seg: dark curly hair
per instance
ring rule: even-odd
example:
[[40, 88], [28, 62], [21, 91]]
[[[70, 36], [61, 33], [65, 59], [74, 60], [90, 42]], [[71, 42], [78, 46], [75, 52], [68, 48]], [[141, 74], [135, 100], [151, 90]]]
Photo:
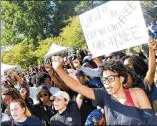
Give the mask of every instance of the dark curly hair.
[[50, 75], [44, 72], [40, 72], [42, 73], [37, 74], [36, 79], [37, 83], [36, 81], [37, 85], [38, 86], [40, 86], [43, 82], [44, 84], [45, 79], [48, 78], [51, 80], [51, 79]]
[[111, 59], [111, 60], [104, 61], [103, 64], [103, 69], [104, 71], [109, 70], [113, 72], [117, 72], [120, 76], [124, 77], [124, 82], [122, 83], [126, 83], [127, 81], [127, 77], [128, 77], [126, 68], [125, 67], [123, 64], [123, 61], [121, 60], [115, 60]]

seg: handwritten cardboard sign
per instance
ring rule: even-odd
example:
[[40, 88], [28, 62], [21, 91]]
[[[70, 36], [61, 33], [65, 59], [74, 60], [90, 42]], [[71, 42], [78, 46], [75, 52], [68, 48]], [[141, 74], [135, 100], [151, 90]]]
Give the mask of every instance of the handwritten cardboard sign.
[[87, 45], [93, 56], [93, 57], [97, 57], [106, 54], [110, 53], [124, 49], [147, 43], [148, 39], [148, 35], [146, 27], [141, 8], [140, 3], [139, 1], [111, 1], [104, 4], [102, 5], [84, 13], [79, 16], [81, 25], [83, 30]]

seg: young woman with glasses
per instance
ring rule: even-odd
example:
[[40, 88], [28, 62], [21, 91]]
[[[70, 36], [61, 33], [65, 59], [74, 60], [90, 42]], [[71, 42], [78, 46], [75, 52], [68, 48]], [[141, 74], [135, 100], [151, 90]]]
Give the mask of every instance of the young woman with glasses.
[[157, 120], [149, 102], [148, 98], [143, 90], [138, 88], [131, 89], [125, 90], [123, 87], [123, 83], [126, 83], [127, 73], [122, 61], [118, 60], [111, 60], [104, 62], [103, 67], [103, 73], [102, 78], [105, 89], [95, 89], [89, 88], [81, 84], [76, 80], [70, 77], [64, 70], [60, 67], [63, 61], [62, 57], [57, 56], [53, 56], [55, 57], [52, 57], [52, 61], [56, 63], [54, 67], [57, 72], [69, 88], [95, 101], [97, 105], [103, 108], [104, 108], [106, 119], [106, 124], [109, 125], [155, 125], [157, 124]]

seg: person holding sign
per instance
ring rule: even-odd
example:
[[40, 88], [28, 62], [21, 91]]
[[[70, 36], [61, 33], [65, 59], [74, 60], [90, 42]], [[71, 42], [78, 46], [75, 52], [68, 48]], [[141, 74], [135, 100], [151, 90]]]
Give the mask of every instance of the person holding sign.
[[104, 108], [106, 120], [106, 124], [109, 125], [155, 125], [157, 124], [157, 120], [151, 106], [149, 101], [148, 98], [143, 90], [138, 88], [130, 89], [124, 89], [122, 84], [126, 82], [127, 74], [126, 68], [121, 60], [113, 60], [105, 61], [103, 67], [103, 74], [102, 76], [103, 84], [106, 90], [102, 89], [94, 89], [86, 87], [76, 80], [70, 77], [60, 66], [61, 66], [63, 61], [62, 57], [56, 56], [52, 58], [56, 65], [54, 67], [56, 71], [62, 78], [68, 87], [77, 92], [90, 99], [94, 100], [97, 105], [103, 108]]

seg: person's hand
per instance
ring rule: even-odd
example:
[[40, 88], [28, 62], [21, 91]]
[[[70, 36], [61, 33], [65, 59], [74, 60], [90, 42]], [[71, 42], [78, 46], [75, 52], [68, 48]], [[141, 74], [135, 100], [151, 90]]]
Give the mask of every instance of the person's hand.
[[60, 68], [63, 63], [63, 58], [59, 56], [52, 56], [52, 64], [54, 69], [56, 70]]
[[45, 69], [48, 73], [49, 72], [53, 70], [51, 65], [49, 64], [45, 64]]
[[156, 48], [156, 41], [154, 39], [150, 38], [148, 43], [148, 47], [153, 50], [157, 49]]

